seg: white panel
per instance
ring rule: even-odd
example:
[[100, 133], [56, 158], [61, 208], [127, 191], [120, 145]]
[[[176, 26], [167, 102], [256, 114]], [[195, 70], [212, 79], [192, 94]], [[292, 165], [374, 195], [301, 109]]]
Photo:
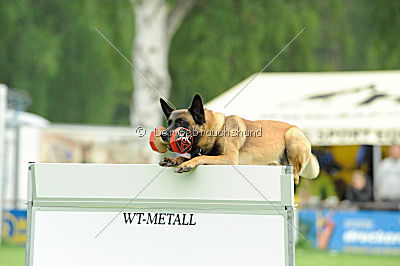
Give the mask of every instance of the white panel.
[[[175, 173], [173, 168], [166, 168], [138, 198], [159, 199], [192, 199], [215, 200], [266, 200], [245, 180], [244, 175], [269, 201], [281, 201], [281, 178], [282, 166], [247, 166], [243, 165], [234, 167], [229, 166], [200, 166], [188, 173], [180, 174]], [[35, 164], [36, 192], [36, 197], [53, 198], [134, 198], [163, 168], [157, 165], [107, 165], [85, 164]]]
[[170, 265], [179, 266], [214, 266], [272, 265], [276, 266], [285, 265], [284, 232], [284, 219], [278, 215], [204, 214], [194, 214], [193, 220], [197, 224], [192, 226], [141, 224], [125, 224], [122, 214], [96, 239], [95, 235], [117, 214], [113, 212], [81, 212], [37, 211], [35, 223], [34, 253], [33, 266], [107, 265], [115, 265], [166, 266]]

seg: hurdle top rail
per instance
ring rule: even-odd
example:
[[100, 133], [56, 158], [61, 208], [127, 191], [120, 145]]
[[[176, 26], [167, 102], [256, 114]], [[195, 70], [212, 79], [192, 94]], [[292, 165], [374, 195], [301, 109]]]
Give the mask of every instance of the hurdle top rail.
[[[28, 231], [26, 265], [71, 265], [87, 265], [91, 264], [106, 265], [113, 263], [117, 265], [228, 265], [268, 265], [271, 258], [275, 265], [294, 266], [293, 213], [293, 181], [292, 168], [288, 166], [200, 166], [188, 173], [178, 174], [174, 172], [174, 168], [163, 168], [157, 165], [66, 164], [54, 164], [32, 163], [29, 167], [28, 204]], [[140, 220], [127, 219], [131, 214]]]

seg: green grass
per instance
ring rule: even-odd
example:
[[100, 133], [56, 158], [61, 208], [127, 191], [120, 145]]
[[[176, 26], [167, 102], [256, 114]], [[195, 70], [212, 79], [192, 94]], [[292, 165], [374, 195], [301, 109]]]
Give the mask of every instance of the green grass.
[[25, 264], [25, 248], [20, 246], [17, 246], [3, 242], [0, 248], [0, 266], [24, 266]]
[[321, 251], [314, 249], [296, 249], [296, 266], [315, 266], [319, 265], [328, 266], [354, 266], [358, 265], [367, 266], [378, 266], [382, 265], [387, 266], [400, 266], [400, 257], [390, 256], [365, 255], [357, 254], [350, 254], [336, 253], [325, 251]]
[[[400, 265], [400, 257], [388, 257], [367, 255], [344, 254], [325, 252], [327, 251], [320, 251], [313, 249], [308, 249], [298, 248], [296, 251], [296, 265], [299, 266], [353, 266], [357, 265], [370, 266], [378, 266], [382, 265], [389, 266], [396, 266]], [[16, 246], [5, 243], [0, 248], [0, 266], [24, 266], [25, 254], [24, 247]]]

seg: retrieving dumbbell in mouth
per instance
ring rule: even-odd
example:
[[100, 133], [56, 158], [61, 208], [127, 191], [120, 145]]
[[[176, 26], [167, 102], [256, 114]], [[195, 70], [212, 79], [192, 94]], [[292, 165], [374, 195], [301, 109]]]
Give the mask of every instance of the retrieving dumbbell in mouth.
[[192, 134], [190, 130], [182, 127], [179, 127], [172, 131], [170, 136], [164, 127], [160, 126], [157, 127], [151, 132], [149, 140], [151, 148], [156, 152], [165, 153], [168, 149], [171, 151], [182, 154], [190, 152], [192, 148], [193, 142], [193, 138]]

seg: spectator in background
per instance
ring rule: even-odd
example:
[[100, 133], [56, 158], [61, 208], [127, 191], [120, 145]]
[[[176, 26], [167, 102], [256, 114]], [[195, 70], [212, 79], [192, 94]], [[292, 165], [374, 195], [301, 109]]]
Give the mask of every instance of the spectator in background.
[[400, 201], [400, 145], [391, 146], [389, 152], [390, 156], [382, 161], [377, 168], [377, 172], [374, 181], [374, 192], [375, 200], [380, 201]]
[[346, 195], [346, 199], [352, 202], [367, 202], [372, 201], [372, 187], [370, 182], [365, 173], [359, 170], [353, 172], [352, 178], [352, 182], [351, 186], [348, 187]]

